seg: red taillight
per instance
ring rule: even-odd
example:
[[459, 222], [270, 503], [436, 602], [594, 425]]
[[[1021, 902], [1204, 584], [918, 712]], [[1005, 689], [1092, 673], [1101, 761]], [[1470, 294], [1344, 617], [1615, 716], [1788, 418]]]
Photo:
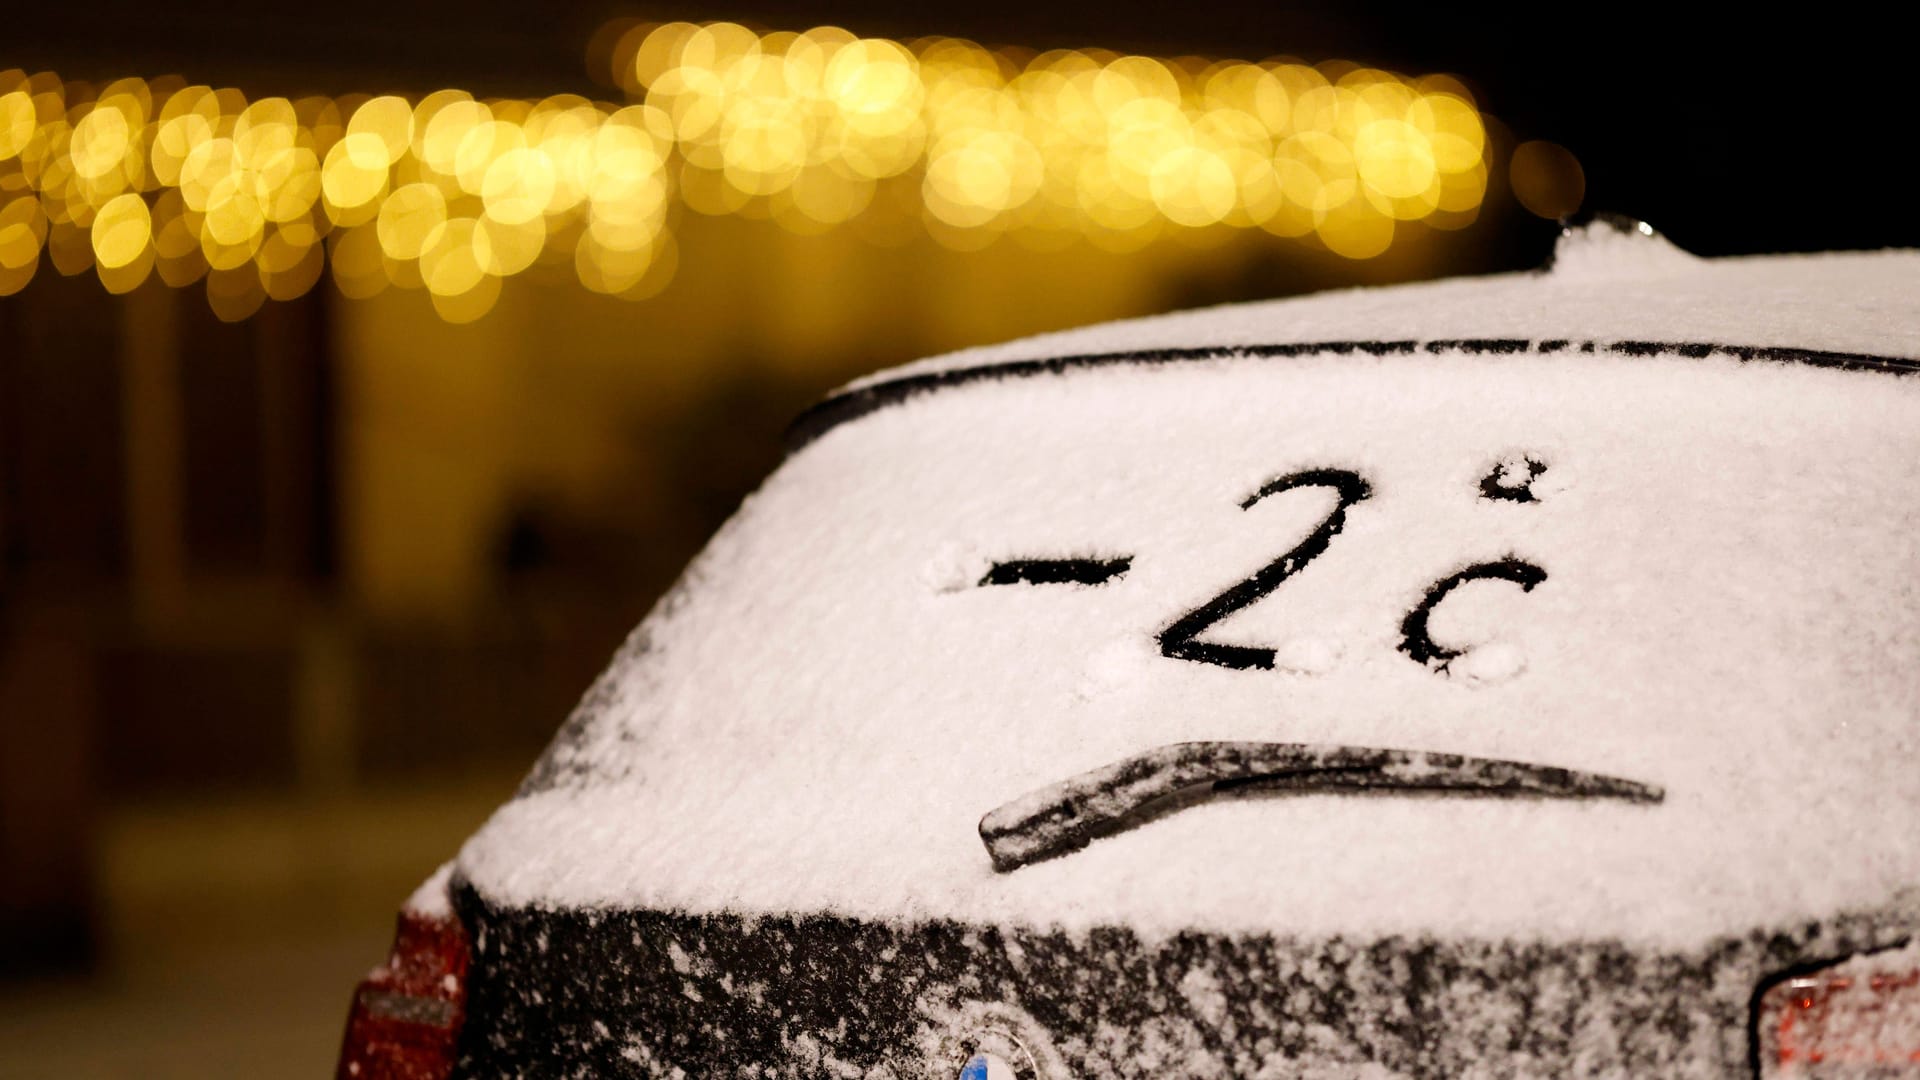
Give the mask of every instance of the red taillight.
[[1824, 969], [1779, 980], [1761, 993], [1756, 1017], [1760, 1072], [1762, 1080], [1816, 1080], [1861, 1077], [1920, 1077], [1920, 946], [1911, 946], [1858, 956]]
[[403, 910], [399, 916], [394, 947], [387, 961], [368, 975], [357, 988], [336, 1075], [337, 1080], [446, 1080], [454, 1067], [457, 1036], [463, 1021], [470, 953], [466, 931], [455, 915]]

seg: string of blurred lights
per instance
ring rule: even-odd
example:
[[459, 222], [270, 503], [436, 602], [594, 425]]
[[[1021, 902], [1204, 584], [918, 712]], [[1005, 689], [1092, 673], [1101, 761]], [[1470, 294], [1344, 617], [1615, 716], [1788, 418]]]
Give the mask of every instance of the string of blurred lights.
[[1414, 79], [1357, 65], [1160, 59], [1090, 50], [1031, 53], [939, 37], [902, 43], [830, 29], [759, 34], [737, 24], [609, 24], [596, 40], [625, 105], [563, 94], [539, 100], [486, 99], [446, 89], [413, 101], [397, 96], [262, 98], [171, 79], [125, 79], [97, 88], [44, 73], [0, 72], [0, 296], [19, 291], [45, 258], [62, 275], [94, 271], [108, 291], [125, 293], [153, 276], [176, 288], [201, 282], [221, 319], [243, 320], [268, 299], [289, 300], [313, 288], [326, 270], [347, 297], [368, 297], [390, 287], [426, 289], [443, 318], [468, 322], [492, 308], [503, 280], [539, 264], [569, 264], [584, 287], [637, 300], [662, 289], [676, 267], [673, 220], [680, 211], [757, 216], [804, 233], [852, 224], [881, 235], [919, 228], [950, 248], [975, 249], [1008, 232], [1040, 247], [1083, 239], [1113, 250], [1135, 250], [1169, 229], [1257, 228], [1362, 260], [1385, 251], [1404, 222], [1453, 229], [1473, 222], [1487, 190], [1487, 129], [1467, 89], [1446, 75]]

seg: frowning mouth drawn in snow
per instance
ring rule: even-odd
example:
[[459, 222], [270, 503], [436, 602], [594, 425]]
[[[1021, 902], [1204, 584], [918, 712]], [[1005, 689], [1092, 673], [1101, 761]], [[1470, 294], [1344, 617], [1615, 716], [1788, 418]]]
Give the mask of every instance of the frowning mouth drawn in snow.
[[[1656, 785], [1577, 770], [1465, 755], [1353, 746], [1273, 742], [1199, 741], [1165, 745], [1029, 793], [986, 814], [978, 829], [996, 870], [1003, 872], [1081, 849], [1098, 837], [1132, 828], [1227, 792], [1294, 793], [1336, 792], [1424, 794], [1661, 802], [1665, 791]], [[1349, 509], [1372, 496], [1368, 480], [1347, 469], [1320, 468], [1286, 474], [1267, 483], [1240, 504], [1243, 510], [1281, 493], [1314, 487], [1332, 490], [1338, 500], [1306, 538], [1259, 570], [1177, 618], [1157, 636], [1164, 657], [1239, 669], [1272, 669], [1274, 649], [1199, 640], [1200, 633], [1271, 594], [1327, 550], [1344, 527]], [[1434, 609], [1462, 584], [1479, 580], [1505, 580], [1529, 592], [1548, 577], [1540, 566], [1510, 556], [1466, 567], [1434, 583], [1402, 622], [1399, 651], [1442, 675], [1464, 651], [1435, 643], [1427, 626]], [[979, 584], [1104, 584], [1123, 575], [1134, 560], [1122, 559], [1018, 560], [996, 564]], [[1518, 502], [1535, 501], [1533, 486], [1547, 467], [1530, 457], [1497, 465], [1482, 482], [1483, 496]]]
[[986, 814], [978, 830], [997, 871], [1003, 872], [1082, 849], [1095, 839], [1132, 828], [1222, 794], [1238, 791], [1300, 794], [1317, 792], [1431, 794], [1558, 799], [1612, 799], [1652, 805], [1665, 799], [1660, 786], [1589, 772], [1473, 756], [1340, 745], [1204, 741], [1166, 745], [1029, 793]]

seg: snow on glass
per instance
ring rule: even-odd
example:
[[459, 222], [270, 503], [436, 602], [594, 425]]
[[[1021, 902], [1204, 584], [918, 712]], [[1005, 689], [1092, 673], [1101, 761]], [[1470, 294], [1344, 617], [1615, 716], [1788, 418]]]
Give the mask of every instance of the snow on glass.
[[[1920, 771], [1911, 767], [1920, 647], [1920, 384], [1919, 255], [1894, 254], [1697, 261], [1655, 239], [1575, 235], [1549, 273], [1342, 293], [1103, 326], [942, 357], [863, 381], [818, 416], [798, 449], [719, 533], [594, 686], [519, 794], [464, 847], [454, 873], [503, 959], [553, 912], [600, 918], [630, 977], [671, 938], [699, 958], [646, 1008], [683, 1008], [703, 1032], [808, 1001], [779, 997], [802, 970], [744, 981], [739, 956], [839, 955], [868, 987], [892, 973], [923, 988], [884, 994], [935, 1049], [971, 1016], [965, 996], [1058, 992], [1052, 1041], [1079, 1076], [1418, 1075], [1504, 1053], [1512, 1075], [1613, 1075], [1745, 1075], [1750, 997], [1767, 973], [1902, 944], [1920, 923]], [[1271, 790], [1254, 782], [1169, 802], [1080, 848], [997, 872], [977, 829], [993, 809], [1166, 746], [1275, 742], [1454, 756], [1420, 761], [1517, 763], [1661, 790], [1661, 800]], [[1856, 1046], [1852, 991], [1832, 990], [1825, 1022], [1803, 1007], [1784, 1047]], [[790, 1060], [867, 1071], [825, 1017]], [[945, 1077], [992, 1066], [972, 1048], [938, 1058]], [[1907, 998], [1885, 999], [1879, 1031], [1907, 1031]], [[825, 1004], [847, 1022], [882, 1012], [878, 998]], [[1317, 1028], [1298, 1019], [1332, 999], [1352, 1007]], [[825, 927], [860, 937], [870, 951], [826, 949]], [[1471, 567], [1533, 567], [1523, 576], [1460, 578]]]

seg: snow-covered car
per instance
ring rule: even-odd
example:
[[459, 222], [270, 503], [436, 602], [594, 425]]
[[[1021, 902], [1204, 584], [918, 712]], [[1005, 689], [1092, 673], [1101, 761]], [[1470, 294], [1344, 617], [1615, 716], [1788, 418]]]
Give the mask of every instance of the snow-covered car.
[[1568, 232], [1550, 271], [1331, 294], [1118, 323], [935, 358], [855, 384], [800, 418], [790, 453], [628, 640], [518, 791], [403, 911], [400, 945], [356, 998], [341, 1076], [837, 1077], [882, 1080], [1133, 1078], [1920, 1077], [1920, 252], [1697, 260], [1637, 224]]

